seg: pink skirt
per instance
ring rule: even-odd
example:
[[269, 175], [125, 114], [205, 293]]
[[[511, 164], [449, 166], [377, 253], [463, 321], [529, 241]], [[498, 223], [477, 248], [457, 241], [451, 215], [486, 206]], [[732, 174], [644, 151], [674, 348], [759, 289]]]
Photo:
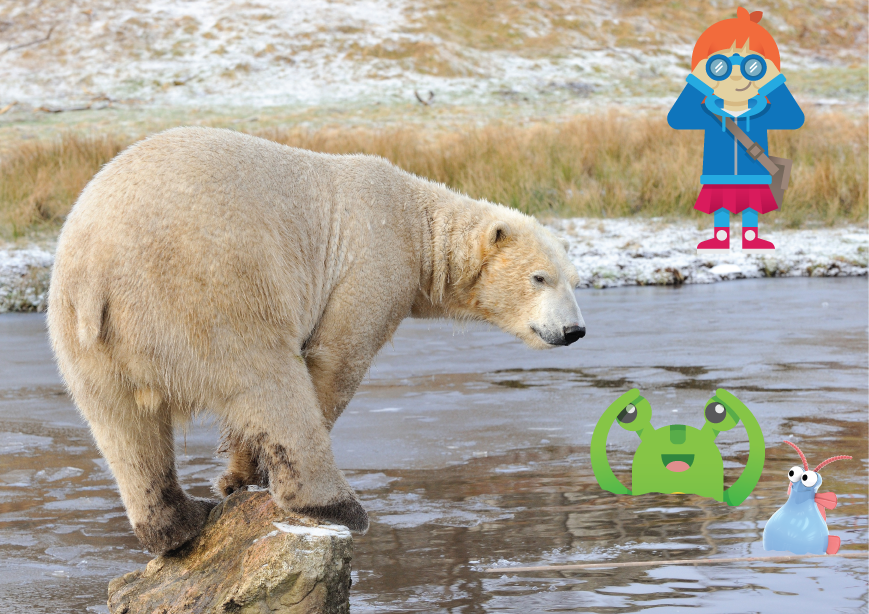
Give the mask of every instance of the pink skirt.
[[739, 213], [746, 209], [750, 208], [762, 214], [779, 209], [777, 204], [768, 185], [739, 185], [716, 184], [703, 186], [694, 206], [695, 209], [704, 213], [711, 214], [722, 207], [733, 213]]

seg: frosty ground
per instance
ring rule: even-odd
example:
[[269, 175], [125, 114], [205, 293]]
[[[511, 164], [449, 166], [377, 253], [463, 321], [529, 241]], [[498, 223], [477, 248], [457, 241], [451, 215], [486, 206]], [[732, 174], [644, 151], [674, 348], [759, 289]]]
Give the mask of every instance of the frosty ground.
[[[689, 223], [642, 219], [609, 219], [568, 218], [549, 220], [546, 225], [569, 242], [569, 254], [581, 277], [581, 287], [603, 288], [636, 285], [668, 285], [710, 283], [744, 278], [866, 276], [869, 265], [869, 230], [861, 226], [791, 230], [767, 230], [761, 227], [761, 236], [773, 242], [778, 247], [771, 255], [749, 255], [740, 251], [739, 227], [734, 227], [731, 249], [727, 254], [698, 255], [695, 245], [711, 236], [711, 229]], [[55, 245], [54, 239], [38, 244], [0, 246], [0, 312], [44, 310]]]

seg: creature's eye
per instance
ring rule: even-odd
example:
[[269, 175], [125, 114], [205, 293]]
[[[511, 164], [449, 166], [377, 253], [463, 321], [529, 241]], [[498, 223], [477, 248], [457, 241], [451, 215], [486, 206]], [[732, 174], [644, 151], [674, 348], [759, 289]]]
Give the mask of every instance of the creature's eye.
[[624, 423], [630, 423], [634, 421], [637, 416], [637, 412], [636, 407], [632, 404], [628, 404], [618, 415], [619, 422]]
[[818, 474], [813, 471], [806, 471], [800, 478], [803, 484], [808, 487], [813, 487], [817, 484], [818, 478]]
[[531, 274], [531, 280], [534, 285], [539, 286], [544, 286], [550, 283], [551, 279], [549, 275], [543, 270], [539, 270]]
[[789, 470], [788, 475], [789, 480], [793, 483], [799, 482], [803, 474], [803, 469], [798, 466], [794, 466]]
[[706, 420], [714, 424], [721, 423], [727, 415], [725, 407], [721, 403], [713, 401], [706, 406], [705, 413]]

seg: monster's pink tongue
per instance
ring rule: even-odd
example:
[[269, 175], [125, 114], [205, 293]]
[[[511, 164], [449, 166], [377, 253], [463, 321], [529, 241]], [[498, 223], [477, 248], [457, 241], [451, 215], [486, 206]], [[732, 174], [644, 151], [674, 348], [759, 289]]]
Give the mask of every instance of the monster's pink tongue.
[[673, 461], [666, 465], [666, 469], [675, 472], [682, 472], [687, 471], [691, 466], [685, 462], [681, 461]]

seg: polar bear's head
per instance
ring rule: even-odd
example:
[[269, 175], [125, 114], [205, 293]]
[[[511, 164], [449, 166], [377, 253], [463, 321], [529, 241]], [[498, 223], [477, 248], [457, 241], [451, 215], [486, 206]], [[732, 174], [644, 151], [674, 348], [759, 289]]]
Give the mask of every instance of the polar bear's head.
[[462, 311], [469, 316], [485, 320], [516, 336], [533, 348], [542, 349], [568, 345], [585, 336], [585, 324], [574, 294], [579, 278], [577, 271], [568, 258], [564, 244], [534, 219], [519, 214], [484, 222], [475, 229], [473, 241], [478, 249], [472, 249], [463, 275], [467, 284], [462, 297]]

